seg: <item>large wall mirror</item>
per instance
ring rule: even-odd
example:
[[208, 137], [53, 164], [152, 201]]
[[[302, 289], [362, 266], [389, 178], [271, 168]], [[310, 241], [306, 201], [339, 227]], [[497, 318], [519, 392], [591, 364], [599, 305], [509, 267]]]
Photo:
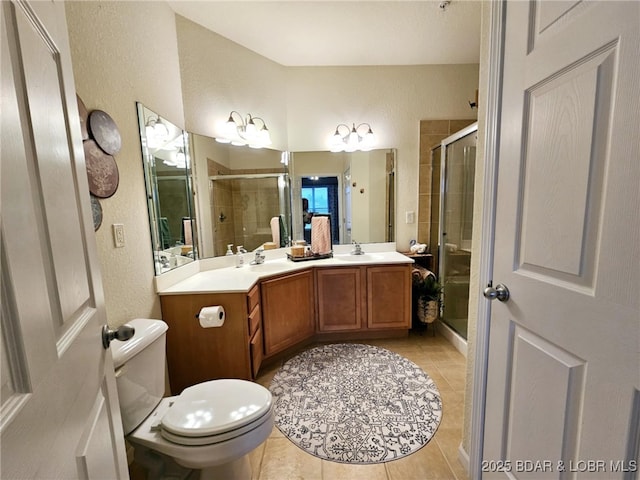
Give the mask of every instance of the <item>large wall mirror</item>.
[[239, 246], [250, 251], [267, 244], [275, 248], [287, 245], [291, 237], [291, 194], [287, 152], [264, 148], [259, 149], [217, 142], [214, 138], [191, 133], [191, 151], [196, 173], [198, 217], [200, 221], [201, 258], [225, 255], [230, 248], [234, 253]]
[[[395, 240], [395, 149], [386, 149], [348, 153], [314, 152], [286, 152], [270, 149], [255, 149], [218, 142], [213, 138], [196, 134], [189, 134], [192, 157], [196, 179], [196, 197], [200, 242], [199, 255], [203, 258], [225, 255], [230, 244], [234, 253], [239, 245], [250, 251], [260, 247], [266, 243], [276, 243], [276, 247], [285, 246], [292, 240], [310, 239], [309, 223], [304, 222], [303, 198], [309, 206], [307, 212], [332, 215], [333, 244], [391, 242]], [[274, 219], [281, 219], [279, 235], [274, 235]]]
[[191, 172], [188, 136], [184, 131], [138, 102], [137, 107], [141, 141], [143, 166], [145, 178], [155, 274], [159, 275], [190, 262], [198, 258], [198, 246], [191, 180]]
[[[312, 214], [331, 214], [334, 244], [393, 242], [395, 238], [395, 149], [381, 149], [364, 152], [341, 153], [321, 152], [284, 152], [267, 148], [256, 149], [217, 142], [214, 138], [197, 134], [188, 134], [144, 106], [138, 103], [139, 118], [156, 276], [198, 258], [222, 256], [241, 246], [249, 252], [266, 244], [277, 247], [287, 246], [292, 240], [310, 239], [309, 223], [304, 220]], [[164, 140], [158, 142], [154, 128], [160, 121], [169, 132]]]
[[348, 153], [316, 152], [296, 152], [292, 154], [292, 170], [294, 178], [293, 200], [294, 210], [294, 237], [308, 240], [310, 236], [308, 218], [310, 213], [331, 214], [333, 239], [334, 244], [394, 242], [395, 235], [395, 149], [379, 149], [375, 150]]

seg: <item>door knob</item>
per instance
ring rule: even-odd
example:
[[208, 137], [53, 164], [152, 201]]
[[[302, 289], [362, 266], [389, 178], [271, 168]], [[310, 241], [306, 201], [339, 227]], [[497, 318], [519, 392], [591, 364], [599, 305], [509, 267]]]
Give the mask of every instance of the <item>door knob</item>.
[[508, 288], [502, 284], [498, 284], [494, 289], [491, 282], [489, 282], [488, 286], [484, 289], [483, 293], [484, 297], [490, 300], [494, 300], [497, 299], [502, 302], [506, 302], [509, 299], [510, 295]]
[[116, 339], [122, 341], [126, 341], [133, 337], [135, 333], [135, 328], [127, 324], [125, 324], [115, 329], [110, 329], [107, 325], [103, 325], [102, 330], [102, 342], [104, 349], [108, 349], [112, 340]]

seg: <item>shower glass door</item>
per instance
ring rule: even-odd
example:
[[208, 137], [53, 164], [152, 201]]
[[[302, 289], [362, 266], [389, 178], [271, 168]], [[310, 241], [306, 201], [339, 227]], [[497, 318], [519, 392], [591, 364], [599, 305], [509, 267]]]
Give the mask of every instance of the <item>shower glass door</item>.
[[441, 147], [440, 218], [439, 263], [439, 281], [443, 287], [442, 300], [441, 320], [466, 340], [467, 337], [469, 284], [471, 257], [471, 244], [473, 220], [473, 205], [477, 131], [477, 122], [442, 141]]

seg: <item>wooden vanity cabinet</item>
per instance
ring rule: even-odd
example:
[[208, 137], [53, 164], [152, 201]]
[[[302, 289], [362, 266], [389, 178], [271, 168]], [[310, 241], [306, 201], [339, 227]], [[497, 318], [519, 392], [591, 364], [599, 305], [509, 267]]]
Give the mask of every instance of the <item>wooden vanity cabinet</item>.
[[362, 282], [364, 268], [358, 267], [344, 268], [316, 268], [316, 281], [318, 328], [318, 332], [334, 332], [356, 330], [361, 330], [363, 323], [363, 308], [365, 291], [362, 286]]
[[[171, 393], [177, 395], [185, 388], [206, 381], [221, 378], [236, 378], [250, 380], [254, 379], [263, 357], [262, 340], [262, 323], [260, 305], [260, 290], [256, 284], [249, 293], [231, 293], [166, 295], [160, 296], [163, 320], [168, 324], [167, 339], [167, 360]], [[202, 328], [196, 316], [202, 307], [220, 305], [225, 307], [226, 317], [224, 326], [212, 328]]]
[[313, 336], [315, 330], [314, 301], [314, 283], [312, 268], [304, 271], [261, 281], [261, 300], [263, 321], [264, 353], [267, 357], [282, 351]]
[[316, 269], [318, 332], [322, 333], [352, 331], [364, 331], [406, 329], [411, 328], [411, 270], [409, 265], [383, 265], [379, 266], [343, 267]]
[[367, 329], [385, 329], [400, 328], [409, 329], [411, 325], [411, 267], [407, 265], [366, 267], [367, 313]]

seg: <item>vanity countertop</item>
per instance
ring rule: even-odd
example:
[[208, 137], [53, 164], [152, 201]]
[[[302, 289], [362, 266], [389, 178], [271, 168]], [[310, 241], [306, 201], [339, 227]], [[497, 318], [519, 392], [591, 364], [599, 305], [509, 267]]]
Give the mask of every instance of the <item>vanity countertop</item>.
[[262, 278], [285, 273], [291, 273], [313, 267], [323, 268], [328, 267], [341, 267], [384, 264], [403, 264], [414, 263], [413, 259], [395, 251], [373, 251], [360, 255], [352, 255], [348, 253], [334, 253], [333, 258], [295, 262], [282, 258], [267, 259], [263, 264], [255, 265], [247, 264], [240, 268], [234, 266], [201, 271], [193, 274], [165, 288], [159, 288], [157, 292], [160, 295], [175, 295], [213, 293], [246, 293]]

